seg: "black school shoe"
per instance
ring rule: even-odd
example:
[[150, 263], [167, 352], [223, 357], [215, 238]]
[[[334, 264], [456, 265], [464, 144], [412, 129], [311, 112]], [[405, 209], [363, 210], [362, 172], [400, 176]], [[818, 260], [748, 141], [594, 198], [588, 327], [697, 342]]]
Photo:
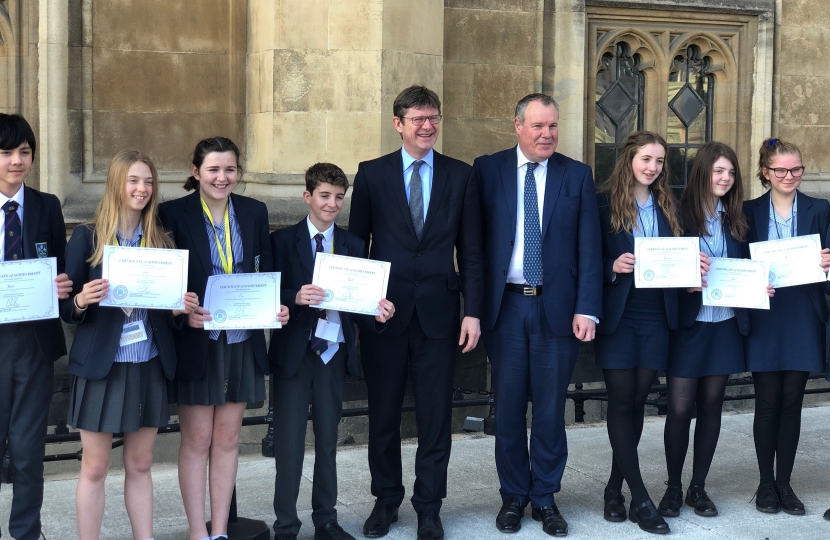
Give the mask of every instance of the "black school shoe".
[[778, 495], [781, 509], [786, 513], [792, 515], [805, 515], [805, 508], [803, 504], [795, 494], [793, 490], [789, 484], [786, 484], [778, 486]]
[[665, 517], [678, 517], [683, 503], [683, 494], [682, 485], [673, 486], [669, 484], [658, 506], [658, 512]]
[[518, 498], [508, 497], [504, 502], [498, 513], [496, 520], [496, 526], [499, 531], [505, 533], [517, 533], [521, 528], [521, 520], [524, 515], [525, 508]]
[[651, 500], [648, 500], [635, 507], [632, 502], [629, 512], [629, 519], [640, 527], [643, 531], [654, 534], [669, 534], [670, 528], [658, 511]]
[[703, 487], [699, 486], [690, 486], [686, 492], [685, 503], [693, 508], [696, 515], [703, 517], [714, 517], [718, 515], [718, 511], [716, 507], [705, 491]]
[[759, 485], [755, 495], [756, 509], [761, 512], [766, 513], [778, 513], [781, 509], [777, 490], [774, 484], [769, 483], [765, 483]]
[[555, 503], [550, 506], [546, 506], [532, 509], [532, 518], [537, 521], [541, 521], [543, 531], [550, 536], [563, 537], [567, 535], [568, 529], [568, 524], [559, 511]]
[[604, 493], [604, 505], [603, 516], [605, 520], [612, 522], [623, 522], [626, 520], [625, 497], [617, 490], [606, 487]]

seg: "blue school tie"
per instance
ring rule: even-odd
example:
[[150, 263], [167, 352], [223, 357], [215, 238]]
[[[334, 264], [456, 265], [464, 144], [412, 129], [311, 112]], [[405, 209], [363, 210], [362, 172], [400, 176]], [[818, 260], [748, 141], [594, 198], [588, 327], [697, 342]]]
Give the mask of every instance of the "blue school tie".
[[413, 169], [410, 180], [410, 213], [418, 242], [422, 239], [424, 223], [424, 209], [422, 185], [422, 181], [419, 170], [424, 161], [418, 160], [413, 163]]
[[[328, 343], [326, 339], [319, 338], [315, 335], [316, 325], [312, 330], [311, 341], [311, 348], [319, 356], [328, 349]], [[324, 251], [322, 242], [324, 237], [320, 232], [314, 236], [315, 243], [316, 241], [315, 255]], [[327, 320], [326, 310], [320, 309], [318, 316], [318, 320]]]
[[4, 261], [11, 261], [23, 259], [21, 224], [19, 216], [17, 212], [18, 206], [17, 202], [9, 200], [2, 207], [5, 214], [4, 253]]
[[541, 246], [542, 242], [538, 204], [538, 197], [534, 172], [539, 163], [529, 162], [525, 176], [524, 197], [524, 238], [523, 273], [526, 281], [532, 288], [542, 283], [543, 272]]

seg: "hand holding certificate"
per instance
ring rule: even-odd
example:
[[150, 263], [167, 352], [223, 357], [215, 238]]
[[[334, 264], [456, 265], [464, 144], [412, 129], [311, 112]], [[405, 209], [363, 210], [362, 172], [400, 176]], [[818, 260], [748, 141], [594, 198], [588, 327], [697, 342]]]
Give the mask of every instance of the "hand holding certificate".
[[57, 263], [56, 258], [43, 258], [41, 259], [27, 259], [0, 263], [0, 324], [7, 323], [57, 318], [59, 314], [57, 289], [55, 285], [55, 280], [57, 273]]
[[204, 300], [204, 306], [210, 313], [212, 320], [204, 322], [204, 329], [213, 330], [281, 328], [282, 325], [278, 319], [280, 308], [280, 287], [281, 275], [278, 271], [261, 273], [213, 275], [209, 277]]
[[187, 285], [188, 265], [188, 250], [127, 247], [106, 245], [104, 249], [102, 264], [102, 278], [109, 281], [109, 294], [101, 301], [99, 305], [127, 308], [139, 308], [181, 310], [185, 308], [184, 297]]
[[700, 251], [698, 239], [694, 237], [636, 237], [635, 242], [635, 263], [634, 267], [635, 279], [635, 287], [640, 288], [676, 288], [701, 287], [700, 260]]
[[391, 264], [388, 262], [337, 255], [329, 253], [316, 253], [312, 283], [325, 291], [325, 300], [314, 307], [375, 316], [380, 315], [378, 304], [386, 295]]
[[821, 260], [821, 246], [819, 234], [813, 234], [785, 239], [766, 241], [749, 244], [750, 252], [752, 260], [764, 261], [769, 263], [769, 283], [778, 288], [826, 281], [827, 277], [820, 266]]
[[711, 258], [711, 264], [706, 277], [707, 281], [707, 287], [703, 288], [703, 306], [713, 306], [764, 309], [769, 309], [769, 297], [767, 291], [767, 282], [768, 267], [766, 262], [743, 259], [723, 258]]

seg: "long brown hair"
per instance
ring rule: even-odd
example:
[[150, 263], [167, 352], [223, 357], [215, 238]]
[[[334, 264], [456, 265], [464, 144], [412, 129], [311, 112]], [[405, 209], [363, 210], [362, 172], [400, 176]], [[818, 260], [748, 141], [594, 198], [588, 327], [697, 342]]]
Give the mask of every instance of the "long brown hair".
[[[623, 231], [632, 232], [637, 223], [637, 206], [634, 192], [636, 181], [631, 165], [637, 153], [648, 144], [657, 144], [663, 147], [665, 156], [668, 150], [665, 140], [658, 134], [647, 131], [638, 131], [628, 137], [625, 143], [611, 175], [601, 191], [607, 192], [610, 204], [610, 216], [611, 232], [617, 233]], [[679, 236], [682, 232], [681, 226], [676, 214], [676, 205], [669, 186], [670, 173], [667, 161], [664, 160], [662, 171], [650, 186], [655, 202], [662, 211], [668, 222], [674, 236]]]
[[137, 162], [142, 162], [149, 167], [153, 180], [153, 188], [148, 202], [142, 211], [141, 218], [142, 232], [146, 247], [161, 248], [174, 248], [175, 244], [158, 222], [157, 213], [159, 187], [157, 170], [151, 159], [138, 151], [130, 150], [122, 150], [113, 157], [108, 169], [104, 195], [97, 208], [93, 219], [88, 225], [94, 226], [94, 252], [87, 261], [94, 266], [102, 262], [104, 245], [112, 245], [112, 240], [119, 228], [126, 229], [125, 195], [127, 178], [130, 167]]
[[800, 159], [802, 156], [800, 149], [795, 144], [774, 138], [770, 138], [765, 140], [762, 144], [759, 151], [759, 158], [757, 176], [764, 188], [770, 188], [771, 182], [763, 175], [763, 169], [769, 168], [774, 157], [780, 155], [798, 155]]
[[725, 214], [725, 223], [734, 239], [738, 241], [744, 241], [748, 230], [746, 219], [742, 211], [742, 205], [744, 197], [741, 172], [736, 154], [728, 145], [718, 142], [708, 142], [699, 148], [693, 164], [689, 179], [680, 201], [680, 210], [683, 227], [688, 234], [709, 236], [706, 224], [707, 216], [714, 216], [717, 204], [713, 202], [711, 178], [715, 162], [722, 157], [730, 161], [735, 170], [735, 180], [733, 186], [721, 199]]

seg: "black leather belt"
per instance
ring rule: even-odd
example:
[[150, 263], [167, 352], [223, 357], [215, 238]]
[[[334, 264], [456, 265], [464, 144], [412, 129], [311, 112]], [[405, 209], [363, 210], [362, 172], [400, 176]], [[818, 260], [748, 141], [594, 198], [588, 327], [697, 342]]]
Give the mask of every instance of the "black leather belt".
[[526, 296], [536, 296], [542, 294], [542, 284], [535, 287], [532, 287], [528, 285], [521, 285], [517, 284], [507, 283], [505, 289], [507, 291], [519, 294]]

